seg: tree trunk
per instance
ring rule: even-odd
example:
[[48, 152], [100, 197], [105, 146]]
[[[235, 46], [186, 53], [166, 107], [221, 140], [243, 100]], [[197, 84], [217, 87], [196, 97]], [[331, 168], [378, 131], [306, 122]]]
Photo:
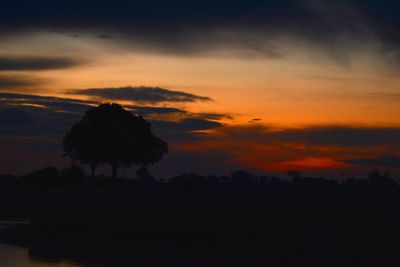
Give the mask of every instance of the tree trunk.
[[112, 170], [112, 178], [115, 179], [117, 178], [118, 165], [117, 163], [113, 163], [111, 164]]

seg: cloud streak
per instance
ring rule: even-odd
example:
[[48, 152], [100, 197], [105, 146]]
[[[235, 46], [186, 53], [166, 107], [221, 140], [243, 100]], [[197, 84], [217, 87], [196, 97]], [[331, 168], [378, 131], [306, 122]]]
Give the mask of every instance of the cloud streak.
[[[231, 156], [233, 165], [240, 164], [253, 168], [266, 171], [271, 170], [286, 170], [290, 168], [295, 168], [305, 170], [320, 170], [324, 169], [333, 170], [354, 168], [354, 166], [362, 166], [370, 168], [378, 163], [384, 167], [397, 167], [397, 160], [392, 157], [385, 157], [372, 160], [356, 160], [365, 157], [373, 158], [382, 155], [398, 155], [400, 144], [398, 137], [400, 133], [400, 127], [381, 128], [369, 127], [341, 126], [329, 126], [307, 127], [299, 129], [278, 129], [258, 124], [240, 126], [228, 126], [221, 128], [216, 128], [211, 136], [189, 143], [181, 143], [180, 150], [201, 153], [209, 151], [223, 151]], [[349, 158], [355, 158], [355, 160], [346, 160]]]
[[374, 46], [388, 57], [388, 61], [399, 59], [389, 56], [400, 47], [400, 39], [398, 32], [400, 21], [395, 10], [399, 10], [400, 4], [395, 1], [380, 2], [373, 0], [333, 1], [262, 0], [252, 1], [243, 0], [233, 1], [187, 1], [177, 0], [131, 1], [121, 0], [111, 1], [101, 0], [97, 2], [72, 0], [66, 1], [26, 1], [22, 4], [11, 0], [5, 0], [0, 11], [0, 31], [4, 34], [19, 32], [50, 30], [77, 35], [88, 32], [97, 37], [102, 36], [132, 45], [135, 49], [139, 48], [183, 55], [204, 53], [210, 50], [230, 50], [248, 57], [262, 57], [277, 59], [284, 57], [286, 52], [273, 41], [277, 39], [296, 41], [311, 46], [311, 50], [325, 53], [345, 64], [350, 62], [351, 53], [359, 50], [361, 46], [370, 45]]
[[[285, 170], [289, 167], [308, 170], [346, 168], [353, 166], [369, 167], [378, 166], [393, 168], [400, 168], [400, 162], [398, 153], [400, 146], [400, 127], [379, 128], [371, 127], [339, 126], [329, 126], [307, 127], [299, 129], [278, 129], [260, 124], [251, 124], [243, 126], [231, 126], [223, 123], [217, 119], [226, 119], [228, 115], [220, 114], [192, 113], [186, 110], [172, 107], [137, 106], [127, 106], [134, 112], [145, 115], [149, 119], [156, 134], [172, 144], [175, 156], [184, 155], [188, 158], [195, 158], [204, 155], [211, 155], [215, 158], [221, 157], [221, 168], [225, 169], [231, 166], [242, 166], [257, 170]], [[82, 117], [83, 113], [98, 102], [23, 94], [0, 93], [0, 117], [3, 123], [0, 132], [1, 139], [7, 141], [0, 146], [3, 151], [19, 151], [22, 156], [24, 150], [29, 150], [31, 155], [35, 150], [39, 154], [45, 151], [51, 151], [55, 154], [60, 152], [60, 140], [71, 125]], [[396, 155], [390, 157], [380, 155]]]
[[73, 67], [79, 65], [83, 63], [83, 61], [75, 59], [63, 57], [12, 57], [0, 56], [0, 71], [29, 71], [48, 70], [61, 69]]
[[400, 157], [396, 156], [384, 156], [380, 157], [367, 159], [361, 159], [345, 160], [344, 162], [351, 164], [359, 165], [369, 167], [383, 167], [396, 168], [400, 168]]
[[[0, 171], [5, 170], [28, 171], [32, 166], [38, 167], [45, 162], [62, 162], [62, 156], [61, 141], [66, 131], [83, 116], [84, 112], [93, 106], [97, 105], [98, 101], [92, 101], [25, 94], [0, 93], [0, 119], [1, 123], [0, 132], [0, 152], [7, 153], [7, 157], [0, 157]], [[126, 106], [133, 112], [143, 115], [151, 122], [154, 132], [168, 142], [198, 140], [207, 136], [203, 133], [201, 135], [198, 131], [210, 130], [223, 127], [223, 124], [215, 120], [224, 116], [216, 115], [209, 119], [203, 114], [192, 113], [183, 109], [171, 107], [136, 106]], [[23, 161], [28, 162], [23, 166], [13, 166], [11, 165]]]
[[34, 77], [23, 75], [24, 76], [18, 75], [4, 75], [0, 74], [0, 89], [13, 90], [13, 89], [37, 87], [39, 85], [45, 84], [47, 80]]
[[357, 147], [392, 146], [400, 146], [400, 127], [368, 127], [346, 126], [337, 125], [313, 126], [301, 128], [296, 128], [278, 129], [261, 125], [239, 126], [233, 126], [222, 130], [218, 136], [224, 136], [228, 138], [234, 138], [238, 140], [253, 140], [262, 143], [273, 141], [279, 141], [289, 143], [300, 143], [315, 146], [334, 146]]
[[320, 127], [310, 127], [302, 129], [290, 129], [275, 133], [268, 133], [273, 137], [284, 141], [293, 142], [299, 142], [314, 145], [331, 145], [353, 147], [369, 147], [387, 145], [400, 145], [400, 141], [398, 137], [400, 134], [400, 127], [371, 127], [339, 126], [322, 126]]
[[87, 89], [68, 91], [69, 94], [81, 95], [97, 97], [107, 100], [127, 100], [137, 102], [137, 103], [152, 104], [164, 102], [187, 102], [208, 101], [212, 101], [212, 99], [208, 97], [195, 95], [193, 94], [180, 91], [174, 91], [167, 89], [156, 87], [122, 87], [118, 88], [99, 88]]
[[[48, 97], [25, 94], [0, 93], [0, 114], [2, 126], [0, 130], [0, 135], [5, 136], [35, 136], [39, 135], [56, 136], [61, 140], [61, 135], [65, 133], [73, 123], [79, 120], [86, 111], [100, 102], [53, 97]], [[197, 135], [195, 132], [223, 127], [222, 123], [211, 119], [205, 118], [203, 114], [192, 113], [182, 109], [164, 107], [126, 106], [134, 112], [139, 114], [150, 120], [154, 129], [159, 135], [172, 140], [187, 140], [193, 138]], [[172, 121], [168, 116], [172, 114], [178, 114], [178, 116], [174, 116]]]

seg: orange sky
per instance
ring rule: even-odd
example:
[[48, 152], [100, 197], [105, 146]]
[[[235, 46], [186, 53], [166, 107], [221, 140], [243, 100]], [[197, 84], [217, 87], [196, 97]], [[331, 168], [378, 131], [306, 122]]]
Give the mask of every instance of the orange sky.
[[[50, 96], [85, 98], [77, 95], [64, 94], [66, 90], [79, 89], [130, 86], [157, 86], [209, 97], [214, 101], [204, 102], [170, 104], [164, 103], [159, 105], [184, 108], [192, 112], [207, 112], [229, 114], [233, 118], [226, 118], [221, 121], [230, 126], [252, 126], [256, 117], [258, 125], [272, 126], [278, 129], [299, 128], [311, 126], [336, 125], [356, 127], [400, 127], [400, 109], [398, 91], [400, 83], [400, 76], [394, 74], [392, 69], [388, 67], [372, 47], [363, 47], [354, 52], [345, 62], [339, 62], [324, 54], [312, 53], [312, 48], [300, 43], [290, 43], [284, 40], [276, 40], [276, 44], [281, 46], [286, 53], [284, 57], [277, 58], [259, 57], [248, 57], [228, 51], [221, 50], [199, 55], [175, 55], [130, 48], [104, 40], [94, 40], [88, 37], [76, 38], [57, 33], [41, 32], [11, 37], [0, 45], [3, 56], [26, 54], [24, 43], [28, 42], [32, 45], [28, 55], [39, 55], [58, 56], [79, 55], [86, 63], [69, 69], [21, 72], [9, 71], [6, 75], [28, 75], [47, 82], [37, 86], [15, 88], [12, 92], [27, 93]], [[290, 168], [305, 169], [348, 168], [347, 164], [336, 160], [345, 160], [345, 154], [300, 152], [296, 149], [295, 154], [284, 157], [276, 157], [277, 153], [286, 154], [282, 149], [281, 144], [263, 146], [258, 143], [248, 145], [254, 149], [233, 153], [232, 163], [238, 162], [261, 170], [282, 170]], [[175, 146], [178, 150], [193, 151], [193, 147], [183, 144]], [[216, 149], [214, 143], [202, 143], [203, 149]], [[219, 143], [220, 149], [226, 149], [231, 143], [227, 140]], [[286, 144], [291, 146], [300, 144]]]
[[[215, 102], [197, 103], [186, 107], [194, 111], [231, 113], [235, 116], [234, 124], [243, 124], [254, 118], [261, 118], [264, 123], [286, 127], [323, 124], [380, 125], [400, 125], [398, 117], [400, 110], [396, 96], [400, 83], [400, 76], [393, 75], [393, 71], [386, 67], [378, 57], [366, 50], [352, 56], [346, 64], [338, 62], [323, 56], [311, 55], [306, 47], [292, 47], [286, 44], [282, 44], [288, 52], [284, 58], [273, 59], [269, 58], [249, 58], [237, 56], [226, 53], [187, 56], [153, 53], [140, 51], [136, 52], [114, 44], [82, 38], [78, 40], [53, 33], [41, 33], [9, 40], [4, 46], [8, 47], [6, 54], [15, 54], [21, 51], [21, 43], [28, 42], [32, 43], [30, 54], [39, 54], [60, 55], [60, 51], [81, 55], [88, 60], [87, 64], [64, 70], [59, 70], [30, 72], [29, 75], [49, 80], [38, 88], [36, 93], [61, 96], [66, 89], [71, 89], [131, 86], [157, 86], [212, 97]], [[52, 49], [38, 45], [51, 40]]]

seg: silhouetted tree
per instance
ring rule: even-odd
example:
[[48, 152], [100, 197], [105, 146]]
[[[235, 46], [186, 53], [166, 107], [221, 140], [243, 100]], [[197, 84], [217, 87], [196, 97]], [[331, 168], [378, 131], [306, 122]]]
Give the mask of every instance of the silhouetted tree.
[[143, 166], [141, 166], [141, 167], [137, 169], [136, 174], [137, 178], [143, 183], [147, 184], [152, 183], [155, 181], [154, 177], [150, 174], [147, 168]]
[[374, 170], [369, 171], [368, 176], [369, 179], [372, 180], [376, 180], [381, 178], [381, 175], [379, 170], [374, 169]]
[[233, 172], [230, 176], [232, 181], [239, 184], [249, 184], [255, 181], [253, 175], [246, 171], [240, 170], [237, 171]]
[[20, 183], [24, 185], [33, 185], [50, 186], [59, 184], [60, 173], [59, 172], [55, 167], [50, 166], [35, 171], [27, 175], [25, 175], [20, 178]]
[[61, 171], [60, 175], [63, 180], [64, 181], [68, 184], [70, 183], [74, 183], [79, 184], [83, 180], [85, 176], [84, 171], [81, 166], [77, 165], [73, 165], [71, 166], [66, 168]]
[[113, 178], [117, 177], [117, 171], [119, 167], [127, 167], [133, 164], [137, 165], [146, 166], [154, 163], [162, 159], [163, 155], [168, 152], [167, 143], [156, 137], [152, 134], [150, 123], [146, 121], [143, 117], [134, 115], [118, 104], [102, 104], [99, 106], [88, 110], [82, 120], [74, 125], [64, 138], [64, 152], [74, 160], [79, 160], [81, 164], [88, 164], [92, 169], [92, 177], [97, 166], [104, 163], [110, 164]]
[[57, 168], [50, 166], [39, 170], [35, 171], [30, 174], [30, 176], [34, 178], [47, 179], [54, 179], [59, 178], [60, 174]]
[[390, 174], [388, 172], [384, 172], [382, 176], [380, 170], [372, 170], [368, 173], [369, 183], [369, 184], [373, 189], [383, 191], [397, 190], [398, 184], [392, 179]]
[[89, 123], [85, 122], [83, 120], [73, 125], [71, 129], [66, 135], [63, 141], [65, 155], [69, 156], [73, 161], [79, 161], [83, 165], [87, 165], [91, 168], [91, 173], [92, 179], [95, 175], [95, 172], [99, 164], [101, 164], [103, 159], [103, 147], [99, 145], [100, 139], [98, 135], [98, 130]]
[[301, 173], [299, 171], [293, 170], [288, 170], [287, 174], [291, 177], [292, 182], [296, 184], [296, 183], [300, 183], [301, 179]]

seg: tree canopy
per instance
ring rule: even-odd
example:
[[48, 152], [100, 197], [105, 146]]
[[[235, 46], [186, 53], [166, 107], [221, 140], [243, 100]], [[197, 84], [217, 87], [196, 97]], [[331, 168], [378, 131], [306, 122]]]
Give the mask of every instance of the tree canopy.
[[80, 163], [91, 167], [93, 176], [98, 165], [103, 164], [109, 164], [112, 168], [112, 176], [116, 178], [118, 167], [128, 167], [132, 165], [137, 165], [146, 166], [154, 163], [162, 159], [163, 155], [168, 152], [168, 147], [167, 143], [158, 138], [152, 133], [150, 123], [145, 120], [142, 116], [137, 116], [126, 110], [120, 104], [102, 104], [87, 111], [81, 121], [74, 124], [63, 140], [64, 152], [73, 160], [79, 161]]

